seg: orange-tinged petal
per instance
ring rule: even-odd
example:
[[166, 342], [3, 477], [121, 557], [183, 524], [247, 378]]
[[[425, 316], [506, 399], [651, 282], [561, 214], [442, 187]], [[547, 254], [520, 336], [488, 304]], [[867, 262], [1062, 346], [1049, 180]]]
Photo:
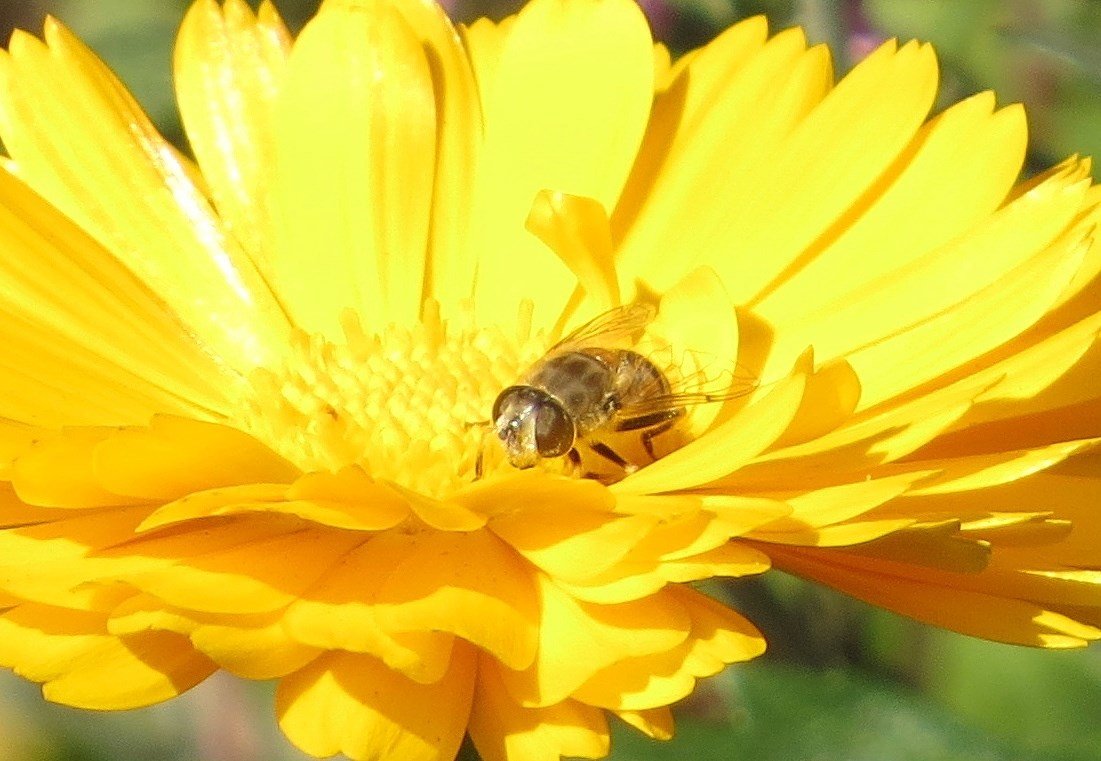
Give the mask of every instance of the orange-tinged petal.
[[209, 676], [216, 668], [214, 664], [191, 649], [185, 637], [170, 632], [150, 632], [124, 637], [115, 637], [106, 633], [104, 617], [101, 613], [85, 613], [27, 604], [0, 615], [0, 662], [28, 679], [44, 683], [43, 692], [48, 699], [77, 707], [104, 710], [117, 710], [150, 705], [176, 696]]
[[553, 577], [567, 581], [578, 582], [599, 574], [617, 562], [652, 529], [657, 520], [647, 515], [619, 516], [583, 510], [568, 510], [553, 508], [548, 510], [525, 510], [495, 519], [490, 526], [491, 530], [531, 562]]
[[294, 641], [289, 638], [278, 615], [229, 616], [205, 615], [168, 608], [149, 595], [138, 594], [112, 609], [106, 627], [108, 632], [119, 637], [152, 631], [170, 631], [189, 636], [192, 645], [222, 668], [244, 678], [255, 679], [272, 679], [296, 671], [314, 659], [321, 651]]
[[320, 525], [359, 531], [377, 531], [392, 528], [410, 516], [409, 504], [392, 490], [372, 480], [357, 466], [350, 466], [335, 474], [317, 472], [307, 474], [290, 485], [262, 483], [194, 492], [154, 510], [138, 529], [143, 531], [201, 518], [256, 513], [292, 515]]
[[609, 751], [609, 739], [607, 721], [602, 711], [570, 700], [543, 707], [523, 707], [513, 699], [500, 678], [498, 664], [483, 656], [479, 665], [477, 682], [468, 731], [483, 761], [558, 761], [559, 757], [603, 758]]
[[281, 680], [276, 697], [276, 708], [280, 726], [295, 745], [314, 756], [325, 757], [341, 753], [357, 761], [380, 761], [394, 757], [414, 761], [450, 761], [455, 755], [463, 737], [474, 689], [476, 657], [468, 647], [455, 650], [449, 671], [436, 684], [418, 684], [391, 670], [371, 656], [336, 652], [326, 654], [298, 672]]
[[548, 580], [541, 580], [542, 605], [539, 632], [540, 642], [535, 662], [526, 670], [501, 669], [501, 676], [512, 697], [524, 706], [548, 706], [561, 702], [594, 674], [623, 659], [663, 652], [676, 647], [688, 636], [690, 620], [674, 596], [657, 595], [616, 605], [596, 605], [575, 600]]
[[715, 674], [728, 664], [753, 658], [764, 652], [765, 640], [744, 618], [722, 605], [689, 588], [674, 587], [666, 593], [685, 608], [692, 621], [692, 627], [688, 637], [681, 646], [660, 653], [623, 660], [609, 666], [593, 676], [573, 693], [573, 697], [583, 702], [616, 710], [646, 710], [667, 705], [689, 694], [698, 678]]
[[522, 563], [516, 554], [495, 536], [484, 530], [468, 533], [450, 533], [436, 532], [415, 536], [409, 553], [378, 586], [374, 604], [374, 615], [385, 630], [399, 632], [450, 632], [488, 651], [505, 664], [524, 669], [534, 657], [537, 642], [538, 602], [533, 570]]
[[315, 647], [373, 654], [392, 668], [421, 683], [431, 683], [439, 680], [448, 668], [455, 635], [446, 632], [429, 630], [401, 632], [384, 630], [372, 607], [384, 580], [406, 559], [415, 547], [415, 539], [409, 535], [387, 533], [377, 537], [346, 554], [288, 607], [283, 618], [283, 627], [295, 640]]
[[626, 710], [613, 712], [622, 720], [639, 731], [656, 740], [668, 740], [672, 738], [674, 733], [674, 719], [671, 711], [665, 707], [636, 711]]
[[128, 558], [135, 558], [140, 567], [128, 572], [120, 568], [119, 576], [129, 584], [161, 599], [169, 605], [193, 610], [220, 613], [266, 613], [284, 607], [294, 600], [343, 554], [363, 541], [356, 533], [303, 528], [284, 523], [273, 537], [250, 538], [246, 530], [237, 538], [232, 525], [224, 532], [229, 548], [214, 549], [209, 529], [191, 528], [185, 532], [137, 539], [100, 555], [118, 557], [124, 564]]
[[982, 588], [981, 578], [964, 575], [940, 574], [935, 570], [903, 565], [892, 560], [848, 556], [841, 550], [820, 550], [776, 547], [770, 552], [777, 567], [828, 584], [863, 600], [945, 628], [1002, 642], [1053, 648], [1083, 647], [1090, 640], [1101, 638], [1101, 630], [1079, 623], [1044, 604], [1014, 596], [1012, 587], [995, 582], [988, 588]]

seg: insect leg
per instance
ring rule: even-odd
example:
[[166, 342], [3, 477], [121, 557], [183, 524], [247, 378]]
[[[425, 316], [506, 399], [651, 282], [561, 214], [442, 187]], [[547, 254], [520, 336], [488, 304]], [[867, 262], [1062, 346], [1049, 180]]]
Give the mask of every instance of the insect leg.
[[613, 431], [629, 431], [656, 426], [667, 421], [672, 421], [681, 416], [684, 411], [680, 408], [675, 408], [629, 417], [623, 417], [614, 424]]
[[645, 429], [641, 435], [641, 441], [652, 462], [658, 459], [653, 448], [653, 441], [657, 436], [673, 427], [677, 418], [683, 414], [683, 408], [672, 408], [630, 417], [625, 417], [617, 422], [613, 428], [617, 431], [627, 431]]
[[614, 450], [602, 442], [597, 441], [589, 443], [589, 447], [595, 452], [616, 465], [630, 472], [638, 468], [624, 458]]
[[592, 471], [583, 470], [583, 462], [581, 454], [576, 447], [570, 450], [566, 455], [571, 467], [572, 473], [575, 477], [586, 478], [597, 478], [598, 474]]
[[645, 431], [641, 434], [641, 438], [643, 446], [652, 461], [656, 461], [658, 458], [653, 448], [653, 441], [656, 437], [672, 428], [675, 423], [675, 419], [670, 419]]

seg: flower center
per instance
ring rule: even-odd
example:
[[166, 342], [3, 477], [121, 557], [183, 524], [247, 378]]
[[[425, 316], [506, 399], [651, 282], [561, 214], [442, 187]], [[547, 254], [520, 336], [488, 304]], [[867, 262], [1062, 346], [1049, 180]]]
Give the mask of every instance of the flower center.
[[246, 404], [245, 422], [250, 432], [303, 470], [335, 470], [357, 463], [375, 478], [386, 479], [423, 494], [441, 497], [473, 479], [482, 449], [497, 444], [489, 437], [488, 419], [495, 396], [546, 350], [546, 338], [541, 331], [532, 336], [529, 304], [522, 307], [518, 326], [512, 336], [496, 327], [477, 328], [469, 307], [453, 320], [443, 320], [432, 303], [420, 322], [409, 327], [391, 326], [377, 333], [366, 333], [351, 310], [343, 318], [344, 341], [340, 343], [298, 332], [283, 368], [260, 368], [251, 375], [251, 395]]

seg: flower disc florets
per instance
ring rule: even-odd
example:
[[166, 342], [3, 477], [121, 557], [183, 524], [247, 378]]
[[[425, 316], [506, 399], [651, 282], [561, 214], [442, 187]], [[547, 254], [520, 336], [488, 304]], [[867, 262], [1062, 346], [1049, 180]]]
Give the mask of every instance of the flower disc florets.
[[412, 327], [391, 326], [376, 333], [366, 333], [353, 313], [344, 315], [344, 343], [296, 332], [289, 357], [281, 369], [258, 369], [252, 373], [246, 419], [248, 430], [303, 470], [336, 470], [357, 464], [373, 475], [426, 495], [442, 498], [473, 478], [480, 462], [500, 460], [484, 449], [497, 443], [486, 439], [489, 410], [495, 395], [546, 349], [546, 340], [532, 335], [523, 314], [511, 335], [496, 327], [477, 329], [470, 313], [445, 323], [431, 307], [425, 317]]

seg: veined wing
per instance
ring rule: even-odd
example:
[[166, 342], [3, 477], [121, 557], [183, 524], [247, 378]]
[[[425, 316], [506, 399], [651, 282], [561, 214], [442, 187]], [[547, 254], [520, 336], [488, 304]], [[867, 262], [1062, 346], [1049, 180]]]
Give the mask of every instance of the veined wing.
[[606, 349], [628, 348], [636, 342], [656, 316], [658, 310], [651, 304], [635, 303], [618, 307], [603, 313], [573, 331], [548, 350], [548, 356], [568, 351], [592, 347]]

